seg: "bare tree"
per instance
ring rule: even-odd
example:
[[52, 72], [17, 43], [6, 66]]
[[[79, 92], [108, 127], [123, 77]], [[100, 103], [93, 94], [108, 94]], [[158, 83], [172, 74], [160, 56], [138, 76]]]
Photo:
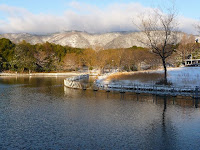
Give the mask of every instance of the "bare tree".
[[177, 40], [178, 33], [177, 30], [178, 25], [176, 19], [176, 11], [174, 8], [174, 4], [172, 7], [165, 9], [155, 9], [152, 11], [148, 13], [148, 15], [139, 16], [137, 19], [139, 20], [139, 24], [134, 23], [139, 30], [143, 33], [145, 38], [143, 39], [139, 38], [141, 39], [138, 40], [151, 49], [152, 53], [153, 53], [158, 56], [162, 60], [162, 64], [164, 69], [164, 84], [167, 84], [167, 71], [166, 60], [175, 50], [174, 45], [176, 44]]
[[196, 48], [198, 46], [196, 46], [197, 44], [195, 42], [195, 37], [192, 35], [188, 36], [190, 35], [184, 34], [180, 42], [177, 50], [177, 55], [181, 58], [181, 62], [182, 64], [188, 55], [192, 55], [192, 54]]
[[96, 60], [97, 55], [96, 57], [97, 54], [96, 51], [93, 50], [93, 49], [87, 48], [89, 49], [85, 49], [83, 53], [82, 58], [84, 64], [87, 65], [89, 70], [96, 65], [97, 61]]
[[63, 59], [62, 63], [62, 67], [64, 67], [61, 69], [66, 70], [77, 70], [75, 69], [79, 67], [78, 58], [77, 54], [75, 53], [68, 53], [70, 54], [66, 54]]

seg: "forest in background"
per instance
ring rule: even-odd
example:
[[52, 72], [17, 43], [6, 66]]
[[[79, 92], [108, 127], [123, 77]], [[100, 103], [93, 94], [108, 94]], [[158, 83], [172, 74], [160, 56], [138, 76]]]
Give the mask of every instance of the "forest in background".
[[[76, 71], [81, 71], [85, 66], [90, 70], [95, 69], [99, 69], [103, 71], [105, 69], [118, 69], [121, 71], [131, 71], [151, 69], [156, 69], [161, 66], [160, 59], [152, 53], [149, 49], [140, 47], [134, 46], [130, 48], [112, 49], [103, 50], [101, 47], [97, 47], [95, 50], [91, 48], [84, 49], [76, 48], [54, 44], [48, 42], [40, 44], [32, 45], [24, 41], [17, 44], [12, 43], [9, 39], [3, 38], [0, 41], [0, 71], [31, 72], [53, 72]], [[199, 48], [199, 44], [194, 42], [195, 40], [193, 36], [189, 36], [185, 35], [182, 39], [181, 42], [174, 46], [176, 50], [174, 54], [167, 60], [169, 66], [180, 66], [186, 57], [192, 54], [192, 58], [200, 58]]]

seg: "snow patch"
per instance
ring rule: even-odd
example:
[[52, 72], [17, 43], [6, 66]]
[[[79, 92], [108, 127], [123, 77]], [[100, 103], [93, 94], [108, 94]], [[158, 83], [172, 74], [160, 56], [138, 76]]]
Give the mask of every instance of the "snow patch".
[[[172, 86], [181, 87], [194, 87], [199, 86], [200, 88], [200, 67], [182, 67], [178, 68], [169, 68], [168, 71], [168, 81], [169, 81], [174, 85]], [[112, 84], [125, 85], [142, 84], [155, 84], [156, 81], [151, 80], [144, 83], [139, 80], [116, 80], [118, 81], [107, 80], [107, 77], [114, 73], [110, 73], [112, 74], [104, 74], [104, 75], [99, 77], [96, 81], [96, 83], [104, 85], [107, 84]], [[162, 70], [154, 70], [152, 71], [146, 71], [144, 72], [153, 73], [164, 73], [164, 71]], [[139, 72], [134, 72], [137, 73]]]

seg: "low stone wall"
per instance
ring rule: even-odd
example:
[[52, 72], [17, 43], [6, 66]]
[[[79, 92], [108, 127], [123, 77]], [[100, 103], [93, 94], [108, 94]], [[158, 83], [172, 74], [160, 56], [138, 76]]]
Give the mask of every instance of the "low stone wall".
[[183, 96], [196, 97], [200, 98], [200, 87], [196, 86], [197, 87], [179, 87], [171, 86], [161, 85], [143, 84], [134, 84], [130, 85], [120, 84], [105, 84], [95, 83], [96, 87], [101, 90], [112, 91], [126, 92], [141, 93], [146, 93], [158, 95], [164, 95], [179, 96]]
[[89, 74], [83, 74], [85, 75], [81, 75], [67, 78], [64, 80], [64, 85], [67, 87], [77, 89], [82, 89], [86, 88], [84, 84], [80, 82], [81, 80], [88, 79], [89, 78]]

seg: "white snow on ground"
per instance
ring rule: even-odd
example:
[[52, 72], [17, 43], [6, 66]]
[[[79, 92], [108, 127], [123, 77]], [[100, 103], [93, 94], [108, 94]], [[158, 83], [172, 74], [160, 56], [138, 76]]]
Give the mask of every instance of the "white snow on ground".
[[172, 68], [168, 69], [168, 80], [172, 82], [174, 84], [172, 85], [179, 86], [200, 86], [200, 67], [183, 67], [179, 68]]
[[109, 84], [109, 81], [106, 80], [108, 76], [112, 75], [114, 73], [107, 73], [105, 74], [104, 74], [100, 76], [98, 76], [98, 78], [95, 82], [99, 84]]
[[[172, 82], [173, 86], [183, 87], [184, 86], [191, 87], [200, 86], [200, 67], [181, 67], [179, 68], [169, 68], [168, 71], [168, 81]], [[100, 76], [96, 82], [102, 84], [119, 84], [124, 85], [141, 84], [155, 84], [156, 81], [152, 81], [143, 82], [139, 80], [126, 80], [110, 81], [105, 79], [111, 74], [105, 74], [107, 75]], [[165, 71], [160, 70], [157, 70], [153, 71], [147, 71], [150, 73], [162, 73]], [[146, 70], [145, 72], [147, 72]], [[137, 73], [136, 71], [135, 73]]]

